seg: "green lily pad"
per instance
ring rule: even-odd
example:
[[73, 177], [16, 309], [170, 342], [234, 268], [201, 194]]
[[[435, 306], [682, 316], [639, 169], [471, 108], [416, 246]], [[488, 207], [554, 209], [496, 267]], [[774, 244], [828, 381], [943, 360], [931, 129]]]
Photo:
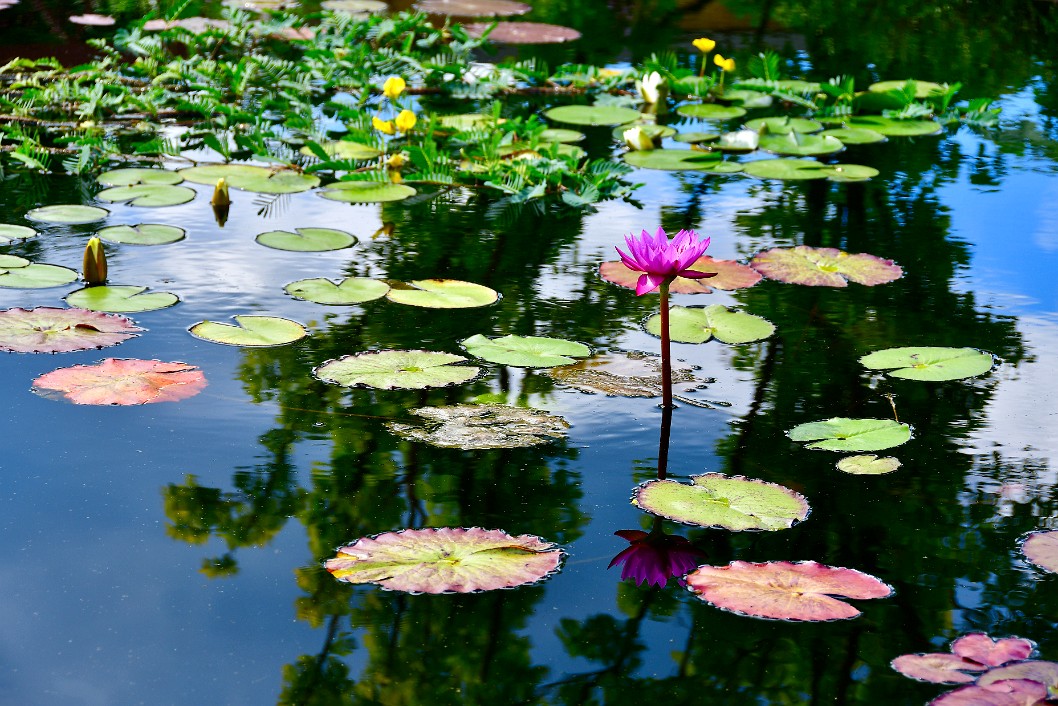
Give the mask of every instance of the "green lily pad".
[[744, 477], [711, 473], [691, 477], [691, 485], [671, 480], [651, 480], [638, 486], [631, 501], [646, 512], [685, 524], [707, 527], [719, 527], [733, 531], [756, 530], [772, 531], [786, 529], [805, 519], [809, 512], [809, 505], [802, 495], [784, 486]]
[[892, 261], [865, 253], [850, 254], [834, 248], [815, 248], [807, 246], [796, 246], [792, 248], [775, 248], [757, 253], [750, 262], [750, 266], [765, 276], [781, 282], [811, 286], [846, 287], [848, 281], [868, 286], [874, 286], [894, 281], [902, 276], [902, 269]]
[[[542, 153], [552, 147], [551, 143], [540, 142], [536, 149], [529, 149], [525, 143], [514, 143], [500, 146], [497, 151], [498, 156], [502, 157], [529, 156], [542, 156]], [[585, 157], [587, 153], [584, 149], [576, 145], [564, 143], [557, 143], [557, 154], [572, 156], [579, 160]]]
[[577, 125], [596, 126], [614, 126], [639, 120], [641, 115], [638, 110], [626, 107], [608, 105], [596, 106], [568, 105], [550, 109], [544, 114], [549, 120]]
[[725, 106], [712, 103], [692, 103], [682, 105], [676, 108], [676, 112], [686, 117], [704, 120], [727, 120], [736, 118], [746, 115], [746, 109], [736, 106]]
[[30, 211], [25, 215], [27, 219], [44, 222], [70, 225], [87, 224], [105, 219], [110, 214], [106, 209], [89, 206], [69, 204], [54, 205], [37, 208]]
[[324, 198], [330, 200], [356, 204], [386, 202], [403, 200], [418, 193], [414, 188], [405, 184], [399, 184], [387, 182], [353, 181], [346, 181], [328, 185], [319, 195]]
[[625, 162], [635, 167], [673, 171], [686, 170], [703, 171], [717, 173], [736, 173], [742, 170], [743, 165], [733, 162], [725, 162], [719, 152], [705, 152], [697, 150], [663, 149], [627, 151], [623, 156]]
[[47, 264], [37, 264], [20, 257], [9, 255], [0, 255], [0, 288], [35, 289], [61, 286], [77, 280], [79, 274], [74, 270], [59, 266]]
[[744, 172], [751, 176], [766, 179], [793, 180], [810, 180], [827, 178], [827, 174], [822, 170], [826, 165], [815, 160], [791, 159], [780, 159], [755, 160], [744, 165]]
[[385, 350], [365, 352], [328, 361], [314, 369], [315, 376], [322, 381], [348, 387], [361, 386], [382, 389], [421, 389], [448, 386], [467, 382], [478, 376], [481, 368], [453, 364], [467, 361], [464, 357], [448, 353], [419, 350]]
[[771, 134], [808, 133], [814, 133], [822, 130], [823, 125], [817, 121], [804, 118], [785, 117], [778, 117], [759, 118], [747, 121], [745, 128], [752, 130], [759, 130], [763, 126], [767, 127], [766, 132]]
[[[775, 326], [764, 318], [743, 312], [730, 310], [722, 305], [710, 305], [703, 308], [673, 306], [670, 310], [670, 337], [673, 341], [689, 343], [703, 343], [713, 338], [728, 344], [744, 343], [762, 340], [771, 336], [775, 330]], [[645, 329], [654, 336], [661, 336], [661, 316], [657, 314], [646, 320]]]
[[348, 277], [336, 283], [326, 278], [316, 278], [299, 280], [288, 284], [284, 287], [285, 291], [295, 298], [327, 305], [351, 305], [378, 299], [386, 295], [390, 288], [388, 284], [379, 280], [361, 277]]
[[995, 364], [995, 357], [990, 353], [972, 348], [920, 347], [903, 347], [882, 350], [863, 356], [859, 360], [866, 368], [878, 370], [886, 370], [890, 376], [905, 379], [925, 381], [947, 381], [980, 376], [990, 371]]
[[[381, 150], [370, 145], [349, 141], [342, 140], [325, 142], [320, 145], [329, 157], [344, 160], [368, 160], [376, 158], [382, 154]], [[316, 156], [308, 146], [300, 148], [299, 152], [307, 156]]]
[[468, 131], [492, 125], [498, 122], [504, 122], [503, 119], [498, 120], [490, 114], [474, 113], [465, 114], [445, 115], [435, 117], [435, 122], [439, 127], [451, 130], [462, 131]]
[[97, 236], [104, 241], [124, 244], [150, 246], [170, 244], [183, 240], [186, 236], [186, 231], [182, 228], [175, 226], [163, 224], [138, 224], [133, 226], [127, 225], [112, 226], [101, 229], [97, 232]]
[[836, 465], [839, 471], [851, 474], [864, 475], [878, 475], [885, 474], [895, 471], [901, 466], [901, 462], [896, 457], [879, 457], [873, 454], [847, 456], [839, 460]]
[[791, 440], [813, 442], [808, 444], [805, 448], [837, 451], [849, 451], [853, 452], [881, 450], [905, 444], [911, 437], [911, 429], [909, 425], [886, 419], [866, 419], [833, 418], [824, 421], [801, 424], [786, 433]]
[[721, 99], [729, 102], [733, 102], [746, 109], [763, 108], [769, 107], [773, 104], [774, 100], [771, 95], [757, 91], [742, 89], [728, 89], [722, 94]]
[[0, 224], [0, 245], [5, 245], [18, 240], [22, 240], [34, 237], [38, 235], [37, 231], [29, 227], [10, 224]]
[[732, 84], [732, 88], [759, 90], [778, 90], [795, 94], [816, 93], [820, 92], [820, 83], [794, 79], [771, 80], [763, 79], [742, 79]]
[[351, 247], [358, 242], [355, 236], [340, 230], [324, 228], [296, 228], [295, 232], [279, 230], [262, 233], [257, 236], [255, 240], [262, 245], [279, 250], [303, 252], [320, 252], [337, 250]]
[[107, 189], [98, 193], [96, 198], [109, 202], [123, 202], [130, 206], [149, 207], [162, 207], [180, 205], [195, 199], [196, 192], [191, 188], [179, 186], [144, 184], [139, 185], [115, 187]]
[[846, 148], [839, 139], [830, 136], [810, 135], [793, 132], [785, 134], [767, 134], [760, 137], [759, 149], [782, 155], [799, 156], [815, 156], [836, 153]]
[[151, 311], [171, 307], [179, 302], [179, 297], [169, 292], [147, 292], [147, 286], [115, 286], [93, 286], [71, 292], [64, 299], [72, 306], [97, 311], [115, 313], [131, 313]]
[[613, 138], [620, 142], [624, 143], [624, 132], [635, 127], [639, 127], [644, 134], [652, 140], [656, 141], [676, 134], [676, 129], [669, 126], [659, 125], [652, 123], [647, 123], [633, 122], [615, 127], [612, 131]]
[[447, 279], [429, 279], [412, 281], [402, 286], [410, 288], [393, 288], [387, 293], [387, 298], [396, 303], [428, 308], [470, 308], [490, 305], [499, 299], [499, 295], [495, 290], [481, 285], [463, 281]]
[[[946, 88], [938, 83], [923, 81], [911, 80], [915, 91], [915, 98], [920, 99], [926, 98], [937, 93], [941, 93], [945, 92]], [[909, 80], [889, 80], [875, 83], [869, 86], [868, 90], [872, 92], [882, 93], [893, 90], [897, 90], [902, 91]]]
[[872, 129], [843, 127], [827, 129], [820, 133], [821, 136], [830, 136], [838, 139], [846, 145], [850, 145], [871, 144], [888, 140], [885, 135]]
[[869, 129], [887, 136], [923, 136], [939, 134], [942, 130], [942, 126], [937, 122], [925, 120], [903, 120], [867, 115], [852, 117], [845, 121], [845, 127], [856, 129]]
[[193, 335], [207, 341], [229, 345], [253, 347], [268, 347], [288, 344], [304, 338], [308, 333], [301, 324], [285, 318], [255, 315], [235, 315], [236, 325], [209, 321], [202, 321], [190, 327], [189, 332]]
[[709, 142], [719, 139], [721, 133], [717, 132], [710, 132], [695, 131], [691, 132], [682, 132], [673, 136], [673, 140], [677, 142], [686, 143], [697, 144]]
[[875, 168], [862, 165], [850, 164], [837, 164], [833, 165], [825, 165], [821, 171], [826, 174], [829, 181], [836, 182], [863, 182], [879, 175], [879, 171]]
[[179, 170], [179, 174], [189, 182], [213, 186], [223, 177], [230, 187], [256, 193], [278, 194], [303, 192], [318, 186], [320, 182], [318, 177], [289, 170], [274, 171], [260, 166], [240, 164], [221, 164], [217, 165], [206, 165]]
[[490, 362], [517, 367], [552, 367], [576, 363], [576, 358], [581, 358], [591, 355], [591, 349], [582, 343], [561, 339], [530, 336], [526, 337], [510, 335], [493, 339], [478, 334], [462, 341], [461, 345], [472, 355]]
[[424, 419], [426, 424], [418, 425], [388, 422], [387, 428], [401, 438], [447, 448], [472, 449], [519, 448], [539, 445], [564, 436], [570, 425], [564, 418], [535, 409], [494, 404], [463, 404], [457, 405], [412, 409], [410, 413]]
[[179, 184], [185, 179], [176, 172], [163, 169], [135, 168], [128, 168], [108, 171], [101, 174], [97, 177], [97, 182], [105, 186], [115, 187], [120, 186], [147, 185], [174, 185]]
[[574, 130], [558, 128], [549, 128], [542, 131], [540, 135], [540, 140], [544, 142], [571, 143], [579, 142], [585, 139], [585, 134]]

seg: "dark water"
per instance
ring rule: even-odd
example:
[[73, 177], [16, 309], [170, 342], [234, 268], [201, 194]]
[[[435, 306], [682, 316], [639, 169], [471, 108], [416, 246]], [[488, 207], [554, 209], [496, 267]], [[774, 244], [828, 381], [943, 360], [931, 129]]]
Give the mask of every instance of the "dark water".
[[[749, 52], [765, 41], [800, 63], [808, 77], [961, 79], [967, 96], [1002, 94], [1000, 130], [949, 129], [944, 135], [848, 149], [842, 161], [874, 165], [882, 175], [865, 185], [771, 183], [748, 178], [639, 171], [639, 203], [604, 203], [596, 214], [555, 217], [498, 209], [493, 202], [459, 192], [398, 204], [346, 207], [305, 193], [270, 202], [238, 191], [228, 225], [218, 229], [203, 195], [188, 205], [156, 210], [115, 206], [107, 223], [166, 222], [188, 228], [188, 240], [162, 248], [111, 247], [111, 280], [177, 292], [179, 307], [133, 316], [149, 332], [112, 350], [54, 355], [2, 355], [0, 397], [0, 596], [0, 703], [45, 705], [174, 704], [642, 704], [923, 704], [943, 690], [898, 676], [887, 665], [898, 654], [936, 650], [967, 630], [1033, 638], [1045, 658], [1058, 659], [1058, 578], [1026, 565], [1015, 543], [1028, 530], [1057, 527], [1058, 398], [1053, 370], [1058, 339], [1058, 110], [1054, 11], [1045, 3], [922, 7], [896, 2], [882, 14], [863, 3], [778, 2], [732, 6], [747, 31], [717, 37]], [[601, 353], [658, 348], [638, 326], [657, 303], [601, 281], [595, 272], [627, 231], [660, 226], [708, 233], [713, 257], [741, 259], [772, 246], [823, 245], [892, 258], [904, 268], [905, 278], [882, 287], [801, 288], [772, 281], [735, 293], [676, 298], [675, 303], [736, 305], [775, 322], [779, 333], [767, 342], [740, 346], [675, 344], [675, 354], [715, 381], [697, 395], [722, 405], [679, 407], [673, 418], [670, 472], [676, 477], [711, 471], [747, 475], [797, 488], [813, 505], [809, 520], [788, 531], [755, 534], [667, 527], [690, 537], [717, 566], [731, 561], [810, 560], [867, 571], [896, 587], [890, 599], [858, 602], [860, 618], [825, 625], [768, 622], [717, 611], [677, 587], [640, 589], [605, 566], [627, 544], [612, 532], [650, 525], [627, 500], [655, 464], [661, 415], [656, 400], [583, 395], [537, 372], [495, 366], [467, 386], [420, 392], [345, 390], [315, 381], [310, 369], [330, 358], [370, 349], [415, 348], [460, 352], [457, 342], [474, 334], [535, 334], [585, 341]], [[427, 526], [479, 526], [540, 535], [568, 549], [564, 571], [540, 586], [466, 596], [413, 596], [336, 583], [319, 565], [337, 546], [380, 531]], [[457, 451], [401, 441], [383, 426], [415, 407], [471, 401], [484, 393], [561, 414], [572, 423], [568, 439], [535, 449]], [[110, 356], [186, 361], [203, 367], [210, 387], [183, 403], [124, 408], [68, 406], [29, 393], [30, 381], [49, 370]], [[402, 280], [445, 276], [490, 285], [504, 296], [490, 308], [437, 312], [377, 301], [354, 307], [326, 307], [292, 299], [281, 288], [292, 279], [356, 274]], [[889, 395], [916, 437], [894, 452], [904, 466], [886, 477], [837, 473], [834, 454], [805, 451], [783, 435], [796, 424], [836, 416], [889, 417]], [[710, 31], [680, 28], [664, 7], [539, 4], [537, 18], [596, 24], [581, 48], [554, 51], [582, 60], [631, 59]], [[904, 345], [974, 346], [1004, 361], [991, 375], [971, 381], [925, 384], [868, 376], [856, 358], [875, 349]], [[280, 349], [240, 350], [198, 341], [186, 327], [240, 313], [286, 315], [311, 326], [309, 339]], [[92, 184], [7, 172], [1, 221], [14, 224], [39, 203], [91, 202]], [[261, 231], [299, 226], [340, 227], [361, 237], [355, 250], [307, 254], [271, 251], [252, 242]], [[5, 252], [77, 268], [90, 226], [56, 227]], [[63, 290], [0, 290], [0, 307], [59, 305]], [[591, 151], [608, 150], [608, 130], [589, 135]], [[765, 13], [785, 31], [758, 35]], [[393, 234], [370, 239], [387, 222]]]

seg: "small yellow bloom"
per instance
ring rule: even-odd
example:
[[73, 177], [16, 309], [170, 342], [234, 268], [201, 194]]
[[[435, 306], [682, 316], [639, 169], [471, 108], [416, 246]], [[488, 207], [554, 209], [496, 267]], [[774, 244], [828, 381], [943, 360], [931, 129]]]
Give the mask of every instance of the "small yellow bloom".
[[227, 206], [231, 204], [228, 184], [224, 178], [220, 178], [217, 183], [211, 200], [211, 205], [216, 206]]
[[404, 166], [407, 160], [403, 153], [395, 153], [386, 160], [387, 167], [394, 169], [398, 169]]
[[692, 44], [694, 47], [703, 53], [708, 53], [714, 49], [716, 45], [716, 41], [703, 37], [693, 40]]
[[415, 113], [409, 110], [402, 110], [396, 117], [394, 122], [397, 129], [403, 132], [408, 132], [414, 127], [417, 121]]
[[620, 76], [624, 74], [625, 72], [621, 70], [609, 68], [600, 68], [597, 72], [598, 77], [608, 78]]
[[714, 57], [714, 63], [725, 72], [732, 72], [735, 68], [735, 60], [731, 58], [726, 59], [721, 55], [717, 53]]
[[107, 279], [107, 259], [101, 242], [98, 237], [92, 237], [88, 242], [85, 249], [83, 260], [83, 278], [87, 285], [100, 285], [105, 283]]
[[396, 131], [392, 121], [383, 121], [377, 116], [372, 116], [372, 125], [374, 129], [388, 135], [394, 135]]
[[391, 100], [396, 98], [406, 89], [406, 83], [404, 79], [398, 76], [388, 78], [384, 83], [383, 88], [383, 94]]

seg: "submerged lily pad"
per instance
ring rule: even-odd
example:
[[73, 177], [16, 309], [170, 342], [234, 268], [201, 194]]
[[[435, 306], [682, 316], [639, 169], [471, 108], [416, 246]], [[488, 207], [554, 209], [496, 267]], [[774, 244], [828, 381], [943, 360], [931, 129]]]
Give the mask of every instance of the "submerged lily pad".
[[54, 353], [97, 349], [116, 345], [137, 335], [142, 329], [127, 317], [82, 309], [72, 309], [48, 307], [40, 307], [30, 310], [17, 308], [0, 311], [0, 350], [24, 353]]
[[37, 231], [29, 227], [10, 224], [0, 224], [0, 245], [5, 245], [18, 240], [22, 240], [34, 237], [38, 235]]
[[180, 186], [145, 184], [115, 187], [101, 191], [97, 195], [98, 199], [109, 202], [123, 202], [130, 206], [149, 207], [162, 207], [178, 205], [189, 202], [195, 198], [196, 192], [191, 188]]
[[359, 539], [352, 544], [339, 549], [337, 556], [325, 562], [325, 568], [337, 579], [353, 584], [373, 583], [390, 590], [430, 594], [478, 592], [513, 587], [537, 582], [557, 572], [564, 553], [553, 544], [531, 535], [512, 536], [500, 530], [487, 530], [480, 528], [429, 528], [402, 530]]
[[524, 15], [532, 9], [530, 5], [512, 0], [420, 0], [413, 6], [417, 11], [429, 14], [462, 17], [495, 17]]
[[404, 439], [422, 442], [441, 447], [465, 449], [518, 448], [539, 445], [564, 436], [570, 425], [564, 418], [535, 409], [489, 404], [485, 405], [458, 405], [412, 409], [411, 413], [426, 420], [424, 425], [414, 425], [390, 422], [385, 426], [391, 431]]
[[749, 264], [766, 277], [786, 283], [814, 286], [846, 287], [848, 280], [869, 287], [894, 281], [902, 276], [902, 269], [892, 261], [864, 253], [851, 254], [832, 248], [815, 248], [807, 246], [796, 246], [792, 248], [775, 248], [758, 253]]
[[517, 22], [509, 21], [497, 23], [494, 28], [492, 23], [469, 23], [462, 26], [470, 37], [481, 37], [492, 27], [492, 31], [488, 35], [488, 41], [505, 44], [546, 44], [563, 43], [581, 38], [581, 33], [575, 29], [563, 26], [536, 22]]
[[[587, 394], [603, 394], [607, 396], [638, 397], [659, 397], [662, 393], [661, 363], [659, 357], [635, 352], [598, 356], [570, 365], [546, 369], [542, 372], [557, 381]], [[677, 383], [699, 382], [689, 367], [673, 365], [672, 382]]]
[[871, 454], [844, 457], [836, 463], [838, 470], [846, 473], [860, 475], [878, 475], [885, 474], [895, 471], [901, 466], [901, 462], [896, 457], [881, 457]]
[[636, 109], [621, 106], [605, 105], [598, 106], [568, 105], [550, 109], [544, 115], [550, 120], [570, 124], [592, 126], [615, 126], [639, 120], [641, 116], [640, 112]]
[[88, 405], [136, 405], [183, 400], [197, 394], [208, 384], [200, 368], [180, 362], [164, 362], [156, 360], [118, 359], [109, 358], [95, 365], [78, 365], [49, 372], [33, 381], [34, 391], [47, 397], [64, 399], [75, 404]]
[[902, 120], [869, 115], [859, 115], [845, 121], [845, 127], [856, 129], [869, 129], [886, 136], [923, 136], [939, 134], [942, 130], [942, 126], [937, 122], [925, 120]]
[[138, 224], [136, 225], [126, 225], [112, 226], [101, 229], [97, 232], [98, 237], [104, 241], [125, 244], [150, 246], [170, 244], [183, 240], [186, 236], [186, 231], [180, 227], [164, 224]]
[[222, 177], [230, 187], [250, 192], [274, 194], [295, 193], [306, 191], [320, 184], [318, 177], [289, 170], [274, 170], [260, 166], [240, 164], [220, 164], [192, 167], [180, 170], [179, 174], [189, 182], [206, 185], [215, 185]]
[[193, 335], [207, 341], [229, 345], [252, 347], [269, 347], [289, 344], [307, 336], [307, 331], [300, 323], [280, 317], [253, 315], [237, 315], [233, 317], [236, 321], [236, 325], [209, 321], [202, 321], [190, 327], [189, 332]]
[[0, 287], [20, 289], [38, 289], [65, 285], [76, 280], [79, 276], [74, 270], [56, 265], [33, 263], [24, 258], [10, 255], [0, 255]]
[[97, 182], [103, 185], [111, 187], [141, 185], [174, 185], [179, 184], [185, 179], [176, 172], [163, 169], [137, 168], [126, 168], [104, 172], [97, 177]]
[[560, 128], [547, 128], [541, 132], [540, 137], [541, 142], [552, 143], [572, 143], [579, 142], [585, 139], [586, 135], [581, 132], [573, 130]]
[[924, 381], [947, 381], [980, 376], [990, 371], [995, 364], [995, 357], [990, 353], [972, 348], [920, 347], [903, 347], [877, 351], [860, 358], [859, 362], [869, 369], [886, 370], [890, 376], [899, 378]]
[[671, 171], [680, 170], [691, 170], [721, 173], [736, 173], [742, 171], [743, 166], [737, 163], [723, 161], [721, 153], [715, 152], [705, 152], [697, 150], [663, 149], [629, 151], [623, 155], [624, 162], [636, 167]]
[[72, 306], [90, 310], [117, 313], [133, 313], [151, 311], [171, 307], [180, 301], [176, 295], [168, 292], [147, 292], [148, 287], [138, 286], [105, 285], [89, 287], [72, 292], [64, 298]]
[[680, 523], [705, 527], [719, 527], [733, 531], [786, 529], [805, 519], [809, 512], [808, 503], [802, 495], [784, 486], [744, 477], [711, 473], [691, 477], [692, 485], [670, 480], [651, 480], [640, 485], [633, 494], [632, 503], [645, 511]]
[[461, 345], [472, 355], [490, 362], [517, 367], [552, 367], [576, 363], [576, 358], [585, 357], [591, 355], [591, 349], [582, 343], [554, 338], [510, 335], [492, 339], [479, 334], [462, 341]]
[[692, 103], [678, 106], [676, 112], [683, 116], [703, 120], [727, 120], [743, 116], [747, 113], [744, 108], [736, 106], [726, 106], [713, 103]]
[[427, 279], [402, 283], [406, 288], [391, 288], [386, 297], [395, 303], [428, 308], [470, 308], [490, 305], [499, 299], [499, 294], [493, 289], [474, 283], [448, 279]]
[[1022, 543], [1021, 550], [1028, 560], [1037, 566], [1053, 573], [1058, 573], [1058, 530], [1030, 533]]
[[407, 185], [388, 182], [356, 181], [347, 181], [330, 184], [318, 194], [323, 198], [335, 201], [357, 204], [387, 202], [404, 200], [417, 193], [413, 187]]
[[70, 204], [54, 205], [37, 208], [30, 211], [25, 215], [27, 219], [50, 223], [54, 223], [70, 225], [88, 224], [105, 219], [110, 214], [106, 209], [90, 206]]
[[909, 425], [886, 419], [853, 419], [840, 417], [822, 421], [802, 424], [787, 432], [787, 436], [793, 441], [801, 442], [805, 441], [810, 442], [805, 448], [837, 451], [874, 451], [890, 448], [904, 444], [911, 438], [911, 429]]
[[734, 560], [728, 566], [701, 566], [686, 577], [687, 587], [700, 598], [718, 608], [744, 615], [777, 620], [798, 621], [829, 621], [853, 618], [860, 615], [860, 610], [832, 596], [857, 599], [885, 598], [892, 594], [892, 588], [874, 576], [852, 569], [828, 566], [812, 561], [754, 563]]
[[847, 127], [845, 128], [833, 128], [825, 130], [819, 134], [823, 136], [830, 136], [838, 139], [845, 144], [852, 145], [871, 144], [888, 140], [885, 135], [872, 129]]
[[466, 361], [464, 357], [448, 353], [419, 350], [384, 350], [365, 352], [328, 361], [314, 369], [315, 376], [323, 381], [347, 387], [362, 386], [383, 389], [421, 389], [447, 386], [464, 383], [476, 377], [481, 371], [477, 367], [454, 365]]
[[770, 134], [762, 136], [759, 143], [759, 149], [778, 154], [796, 156], [815, 156], [835, 153], [845, 149], [844, 144], [833, 136], [807, 135], [792, 131], [786, 134]]
[[823, 125], [817, 121], [809, 119], [784, 116], [778, 117], [759, 118], [747, 121], [745, 127], [750, 130], [760, 130], [761, 126], [766, 127], [766, 132], [773, 134], [806, 133], [814, 133], [822, 130]]
[[285, 291], [296, 298], [326, 305], [351, 305], [378, 299], [386, 295], [390, 288], [385, 282], [369, 278], [357, 277], [348, 277], [336, 283], [326, 278], [317, 278], [305, 279], [292, 282], [284, 287]]
[[[356, 160], [360, 161], [374, 159], [382, 154], [382, 150], [370, 145], [344, 140], [328, 141], [321, 144], [321, 146], [329, 157], [344, 160]], [[308, 146], [300, 148], [299, 152], [307, 156], [316, 156]]]
[[982, 672], [986, 668], [978, 663], [953, 654], [939, 653], [909, 654], [899, 656], [891, 661], [890, 666], [896, 671], [912, 679], [929, 683], [952, 684], [964, 684], [973, 682], [976, 678], [966, 672]]
[[[745, 343], [762, 340], [771, 336], [775, 330], [775, 326], [764, 318], [743, 312], [731, 310], [721, 305], [710, 305], [703, 308], [674, 306], [670, 310], [670, 336], [673, 341], [688, 343], [703, 343], [713, 338], [728, 344]], [[661, 333], [661, 315], [656, 313], [647, 320], [645, 326], [647, 332], [660, 337]]]
[[271, 231], [259, 234], [255, 239], [259, 244], [275, 249], [288, 251], [307, 252], [320, 252], [337, 250], [351, 247], [357, 243], [357, 237], [340, 230], [324, 228], [296, 228], [294, 232], [281, 230]]
[[[708, 293], [716, 289], [727, 291], [746, 288], [754, 285], [762, 279], [762, 275], [752, 268], [732, 260], [716, 260], [709, 256], [702, 256], [689, 269], [704, 272], [716, 272], [716, 277], [697, 279], [678, 277], [670, 284], [670, 294], [691, 294]], [[618, 260], [605, 262], [600, 265], [600, 276], [607, 281], [629, 289], [635, 290], [637, 282], [642, 273], [632, 270]]]

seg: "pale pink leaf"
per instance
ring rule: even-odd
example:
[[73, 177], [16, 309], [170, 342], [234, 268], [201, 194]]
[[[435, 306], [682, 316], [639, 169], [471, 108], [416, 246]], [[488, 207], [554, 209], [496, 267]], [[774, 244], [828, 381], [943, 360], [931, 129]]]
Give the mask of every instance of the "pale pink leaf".
[[812, 286], [847, 287], [847, 280], [868, 286], [873, 286], [890, 282], [902, 276], [902, 269], [891, 261], [867, 253], [850, 254], [834, 248], [815, 248], [807, 246], [797, 246], [792, 248], [775, 248], [758, 253], [751, 261], [750, 266], [766, 277], [782, 282]]
[[954, 655], [971, 660], [986, 667], [996, 667], [1010, 662], [1024, 660], [1031, 656], [1035, 648], [1035, 644], [1030, 640], [1014, 637], [995, 640], [983, 633], [971, 633], [959, 638], [952, 643], [951, 649]]
[[971, 683], [976, 679], [964, 671], [981, 671], [985, 668], [979, 663], [955, 655], [943, 653], [929, 653], [927, 654], [907, 654], [899, 656], [890, 663], [892, 668], [903, 675], [919, 681], [944, 684]]
[[114, 17], [98, 14], [88, 13], [90, 14], [78, 15], [69, 17], [69, 21], [78, 24], [90, 26], [109, 26], [114, 25], [116, 21]]
[[39, 307], [31, 310], [19, 308], [0, 310], [0, 350], [13, 352], [50, 353], [98, 349], [116, 345], [136, 335], [141, 330], [131, 319], [119, 315], [74, 308]]
[[59, 369], [42, 375], [33, 382], [34, 390], [43, 395], [67, 400], [76, 404], [89, 405], [134, 405], [182, 400], [198, 394], [207, 384], [203, 373], [196, 367], [179, 362], [164, 362], [156, 360], [116, 359], [111, 358], [92, 366], [80, 365]]
[[1044, 703], [1048, 694], [1047, 688], [1040, 683], [1028, 680], [1004, 680], [995, 682], [987, 686], [977, 685], [962, 687], [946, 693], [930, 702], [928, 706], [1033, 706]]
[[1058, 573], [1058, 530], [1031, 533], [1022, 543], [1022, 551], [1030, 562], [1048, 571]]
[[1058, 663], [1049, 661], [1034, 660], [1014, 663], [991, 669], [979, 678], [977, 684], [980, 686], [985, 687], [1004, 680], [1030, 680], [1042, 684], [1049, 689], [1058, 692]]
[[[582, 34], [578, 31], [571, 28], [557, 25], [533, 22], [510, 22], [499, 22], [488, 36], [488, 40], [495, 43], [516, 44], [532, 44], [561, 43], [579, 39]], [[470, 23], [463, 26], [466, 31], [471, 37], [481, 37], [494, 23]]]
[[[710, 293], [714, 289], [733, 290], [751, 287], [762, 279], [762, 275], [752, 268], [732, 260], [715, 260], [709, 256], [701, 256], [689, 269], [710, 273], [717, 273], [715, 277], [704, 279], [693, 279], [685, 277], [678, 277], [670, 284], [670, 294], [687, 294]], [[618, 260], [601, 263], [600, 276], [607, 281], [634, 290], [641, 274], [628, 268], [622, 261]]]

